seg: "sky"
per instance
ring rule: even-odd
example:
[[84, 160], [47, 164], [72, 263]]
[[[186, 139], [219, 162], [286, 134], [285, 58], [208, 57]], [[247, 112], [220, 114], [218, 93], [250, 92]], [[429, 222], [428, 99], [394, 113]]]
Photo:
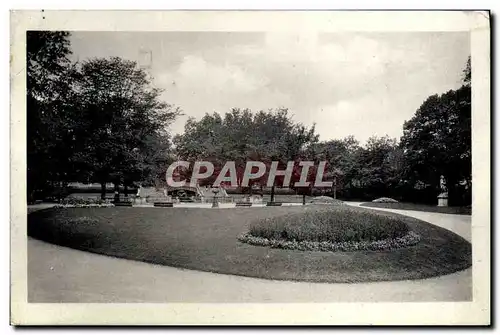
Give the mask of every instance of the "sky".
[[174, 134], [182, 133], [188, 117], [200, 118], [206, 113], [218, 112], [224, 114], [234, 107], [249, 108], [254, 111], [283, 107], [289, 108], [294, 120], [308, 126], [315, 124], [321, 140], [340, 139], [353, 134], [362, 144], [372, 135], [400, 138], [404, 121], [410, 119], [428, 96], [457, 88], [461, 85], [462, 72], [470, 52], [470, 36], [468, 32], [313, 33], [217, 32], [71, 32], [72, 59], [82, 61], [89, 58], [116, 56], [136, 61], [150, 72], [156, 86], [163, 89], [162, 99], [182, 109], [183, 114], [169, 127]]

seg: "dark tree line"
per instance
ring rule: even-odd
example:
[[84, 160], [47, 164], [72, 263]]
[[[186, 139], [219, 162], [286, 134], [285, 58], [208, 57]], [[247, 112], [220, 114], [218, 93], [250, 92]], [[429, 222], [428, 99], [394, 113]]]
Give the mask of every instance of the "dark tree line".
[[[272, 161], [280, 161], [280, 169], [284, 169], [288, 161], [324, 161], [328, 162], [324, 172], [325, 180], [334, 181], [331, 189], [320, 189], [293, 187], [300, 177], [301, 169], [295, 167], [290, 186], [299, 194], [321, 193], [348, 199], [370, 200], [376, 197], [389, 196], [405, 201], [434, 203], [440, 191], [440, 176], [444, 176], [451, 204], [470, 204], [472, 183], [471, 168], [471, 64], [469, 59], [463, 72], [463, 84], [461, 88], [427, 98], [413, 116], [403, 127], [404, 133], [400, 140], [384, 137], [373, 137], [363, 146], [353, 137], [320, 142], [314, 126], [308, 127], [296, 122], [286, 108], [253, 112], [247, 109], [234, 108], [224, 115], [216, 113], [206, 115], [199, 120], [191, 118], [186, 122], [184, 134], [171, 138], [167, 127], [181, 113], [179, 109], [161, 100], [161, 91], [153, 86], [148, 74], [134, 62], [118, 58], [96, 58], [73, 64], [69, 59], [71, 52], [68, 33], [33, 31], [27, 33], [27, 157], [28, 199], [47, 195], [73, 181], [101, 183], [101, 196], [105, 197], [106, 183], [110, 182], [127, 187], [135, 183], [154, 184], [164, 179], [167, 166], [175, 159], [191, 161], [208, 160], [214, 163], [216, 173], [210, 178], [201, 182], [210, 186], [226, 161], [235, 161], [240, 181], [247, 160], [263, 161], [268, 169]], [[269, 175], [266, 174], [241, 191], [251, 193], [256, 185], [263, 186]], [[313, 182], [316, 171], [313, 167], [307, 179]], [[279, 176], [276, 185], [281, 187], [283, 180]], [[189, 178], [190, 170], [182, 172]]]
[[127, 186], [136, 181], [152, 181], [168, 163], [169, 137], [167, 126], [179, 115], [180, 110], [160, 100], [161, 91], [154, 87], [147, 73], [134, 62], [116, 58], [96, 58], [77, 63], [70, 63], [69, 33], [64, 32], [47, 32], [29, 31], [27, 37], [27, 86], [28, 198], [38, 197], [37, 192], [48, 193], [52, 190], [62, 189], [70, 181], [96, 182], [101, 184], [101, 197], [105, 196], [107, 182]]
[[[458, 89], [429, 97], [416, 112], [413, 118], [404, 123], [404, 135], [399, 140], [387, 137], [371, 137], [364, 146], [351, 136], [339, 140], [319, 141], [313, 125], [310, 129], [294, 122], [287, 109], [253, 112], [236, 108], [224, 116], [218, 114], [206, 115], [198, 121], [191, 119], [186, 123], [185, 132], [174, 139], [178, 158], [190, 161], [205, 159], [221, 164], [228, 160], [235, 160], [243, 164], [248, 160], [282, 161], [282, 170], [287, 161], [307, 160], [328, 162], [325, 172], [325, 179], [334, 182], [331, 190], [296, 190], [302, 192], [327, 194], [348, 199], [370, 200], [379, 197], [393, 197], [403, 201], [435, 203], [437, 196], [441, 191], [439, 183], [441, 175], [445, 177], [451, 205], [470, 204], [472, 183], [471, 176], [471, 98], [470, 91], [471, 66], [469, 58], [463, 73], [463, 85]], [[292, 189], [300, 174], [300, 169], [295, 171], [292, 180]], [[217, 170], [214, 176], [205, 181], [208, 185], [216, 179]], [[257, 183], [265, 183], [268, 175], [264, 175]], [[243, 172], [240, 165], [239, 173]]]

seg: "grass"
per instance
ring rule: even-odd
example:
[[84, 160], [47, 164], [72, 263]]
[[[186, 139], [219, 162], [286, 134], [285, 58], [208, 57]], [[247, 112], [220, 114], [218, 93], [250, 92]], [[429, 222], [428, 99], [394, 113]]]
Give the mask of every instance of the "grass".
[[471, 206], [455, 207], [441, 207], [429, 205], [408, 203], [379, 203], [367, 202], [360, 205], [365, 207], [380, 208], [384, 208], [404, 210], [420, 211], [441, 213], [446, 214], [452, 214], [471, 215], [472, 211]]
[[327, 208], [323, 207], [318, 210], [273, 217], [251, 223], [249, 231], [251, 235], [268, 239], [296, 241], [335, 242], [350, 242], [373, 241], [403, 237], [409, 230], [402, 217], [382, 215], [377, 212], [368, 211], [348, 206], [336, 206]]
[[[246, 232], [253, 221], [318, 210], [321, 206], [311, 206], [220, 209], [216, 210], [196, 208], [142, 208], [136, 207], [47, 209], [28, 214], [28, 234], [35, 238], [59, 245], [106, 255], [183, 268], [213, 272], [271, 279], [323, 282], [360, 282], [398, 280], [424, 278], [451, 273], [471, 266], [471, 245], [461, 237], [449, 231], [416, 219], [408, 218], [389, 213], [379, 214], [402, 219], [409, 229], [421, 236], [420, 242], [414, 246], [387, 251], [322, 252], [275, 249], [238, 242], [237, 237]], [[370, 209], [357, 209], [366, 212]]]

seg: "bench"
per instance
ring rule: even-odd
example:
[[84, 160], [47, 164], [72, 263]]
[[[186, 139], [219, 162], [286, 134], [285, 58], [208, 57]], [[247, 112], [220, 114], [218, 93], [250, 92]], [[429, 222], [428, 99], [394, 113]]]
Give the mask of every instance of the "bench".
[[153, 205], [155, 207], [173, 207], [173, 203], [171, 202], [154, 202]]
[[250, 202], [237, 202], [236, 205], [236, 207], [251, 207], [252, 205], [252, 203]]
[[112, 203], [116, 206], [128, 207], [132, 207], [132, 202], [119, 201], [118, 202], [114, 202]]

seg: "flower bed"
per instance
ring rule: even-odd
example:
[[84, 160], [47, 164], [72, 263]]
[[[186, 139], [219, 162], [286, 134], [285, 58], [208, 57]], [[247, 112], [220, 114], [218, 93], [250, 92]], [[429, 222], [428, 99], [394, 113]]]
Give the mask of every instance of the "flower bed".
[[383, 198], [379, 198], [372, 201], [374, 203], [398, 203], [398, 201], [394, 199], [386, 197], [381, 197]]
[[99, 208], [114, 207], [114, 204], [110, 203], [104, 203], [100, 204], [58, 204], [53, 207], [55, 208]]
[[345, 242], [333, 242], [325, 241], [321, 242], [313, 241], [298, 241], [294, 240], [290, 241], [281, 239], [280, 240], [263, 238], [254, 236], [248, 233], [242, 235], [237, 239], [241, 242], [247, 243], [252, 245], [283, 249], [287, 249], [305, 251], [328, 251], [332, 252], [341, 251], [346, 252], [350, 251], [369, 250], [392, 250], [417, 244], [420, 240], [420, 236], [410, 230], [407, 235], [394, 239], [390, 239], [375, 241]]
[[326, 196], [318, 196], [309, 201], [311, 202], [309, 203], [318, 204], [339, 205], [345, 205], [343, 201]]
[[63, 200], [58, 204], [53, 207], [56, 208], [97, 208], [114, 207], [114, 204], [107, 200], [96, 199], [88, 198], [68, 198]]

